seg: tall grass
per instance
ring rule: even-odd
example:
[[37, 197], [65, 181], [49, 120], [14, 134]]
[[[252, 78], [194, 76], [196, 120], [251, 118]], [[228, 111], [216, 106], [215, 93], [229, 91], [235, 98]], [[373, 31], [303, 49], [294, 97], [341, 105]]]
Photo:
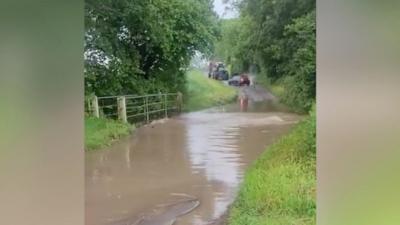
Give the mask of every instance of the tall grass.
[[210, 79], [206, 76], [200, 71], [196, 70], [190, 70], [187, 74], [187, 92], [185, 96], [184, 95], [185, 100], [184, 111], [194, 111], [222, 104], [228, 103], [235, 99], [237, 93], [236, 89], [226, 85], [219, 81], [214, 80]]
[[123, 136], [127, 135], [133, 130], [133, 126], [129, 124], [113, 120], [101, 118], [85, 117], [85, 149], [88, 150], [98, 149], [102, 147], [108, 146], [115, 140]]
[[263, 87], [269, 91], [275, 96], [279, 98], [280, 98], [284, 95], [285, 91], [285, 89], [283, 85], [281, 80], [279, 80], [275, 82], [271, 82], [268, 78], [263, 77], [259, 77], [262, 75], [258, 75], [257, 77], [256, 75], [256, 82]]
[[268, 148], [256, 162], [251, 166], [247, 172], [237, 198], [231, 209], [228, 221], [230, 225], [288, 225], [292, 224], [301, 225], [312, 225], [316, 223], [316, 204], [315, 200], [316, 196], [316, 146], [315, 142], [316, 134], [315, 110], [313, 110], [310, 116], [305, 120], [300, 123], [287, 135]]
[[[274, 96], [278, 97], [280, 101], [291, 109], [295, 112], [303, 114], [309, 111], [315, 103], [315, 87], [313, 90], [313, 86], [302, 84], [305, 82], [311, 82], [310, 80], [302, 81], [301, 78], [290, 76], [285, 77], [272, 82], [268, 77], [263, 77], [259, 75], [256, 78], [256, 82], [271, 92]], [[302, 86], [307, 86], [307, 90], [303, 90], [306, 88]]]

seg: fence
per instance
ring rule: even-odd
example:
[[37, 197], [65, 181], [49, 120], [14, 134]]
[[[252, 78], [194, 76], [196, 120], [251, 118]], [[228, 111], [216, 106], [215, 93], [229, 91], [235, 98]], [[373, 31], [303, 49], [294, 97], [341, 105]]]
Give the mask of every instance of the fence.
[[173, 113], [177, 113], [181, 112], [182, 106], [182, 93], [165, 93], [163, 94], [155, 94], [139, 96], [135, 95], [113, 96], [98, 97], [94, 95], [88, 102], [88, 110], [90, 114], [96, 117], [101, 117], [122, 120], [120, 121], [134, 123], [141, 122], [145, 122], [149, 123], [152, 119], [163, 117], [167, 117]]

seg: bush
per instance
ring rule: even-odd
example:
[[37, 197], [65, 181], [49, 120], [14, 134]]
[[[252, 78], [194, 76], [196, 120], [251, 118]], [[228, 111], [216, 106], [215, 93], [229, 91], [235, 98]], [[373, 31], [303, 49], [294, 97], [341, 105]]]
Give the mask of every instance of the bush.
[[97, 149], [103, 147], [108, 146], [115, 140], [123, 136], [127, 135], [133, 130], [133, 126], [129, 124], [113, 120], [103, 118], [85, 117], [85, 149], [90, 150]]
[[291, 108], [295, 111], [300, 113], [307, 112], [312, 106], [315, 99], [315, 77], [309, 76], [304, 76], [299, 75], [295, 76], [290, 76], [285, 78], [282, 83], [283, 86], [286, 91], [283, 92], [280, 97], [280, 100]]
[[309, 0], [300, 1], [292, 0], [283, 1], [265, 0], [242, 0], [239, 5], [240, 17], [232, 20], [225, 20], [222, 24], [222, 39], [216, 43], [216, 48], [215, 55], [229, 63], [233, 63], [233, 71], [237, 72], [252, 71], [251, 68], [257, 68], [256, 71], [261, 71], [259, 80], [264, 79], [270, 84], [269, 88], [278, 86], [282, 83], [282, 88], [278, 89], [277, 94], [283, 102], [297, 112], [305, 112], [309, 111], [313, 101], [315, 101], [316, 65], [315, 64], [316, 24], [315, 1]]
[[183, 69], [188, 67], [190, 60], [198, 51], [208, 55], [212, 51], [215, 38], [218, 34], [218, 19], [211, 6], [212, 0], [154, 0], [150, 1], [134, 0], [124, 0], [120, 1], [106, 0], [99, 1], [93, 0], [85, 0], [85, 7], [84, 63], [85, 89], [85, 95], [94, 94], [98, 96], [133, 94], [143, 94], [163, 92], [174, 92], [181, 91], [184, 86], [185, 75]]

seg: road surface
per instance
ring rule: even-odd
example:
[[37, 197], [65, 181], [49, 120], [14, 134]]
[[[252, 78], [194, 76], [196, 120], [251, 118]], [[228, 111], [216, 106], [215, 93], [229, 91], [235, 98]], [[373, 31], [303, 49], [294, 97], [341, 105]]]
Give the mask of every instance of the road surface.
[[[220, 220], [235, 197], [246, 168], [272, 143], [288, 131], [301, 118], [297, 115], [289, 113], [286, 108], [278, 104], [273, 96], [260, 87], [242, 87], [238, 100], [233, 104], [181, 115], [167, 120], [163, 120], [137, 129], [135, 134], [117, 143], [110, 148], [86, 153], [86, 205], [86, 225], [158, 224], [195, 225], [208, 225]], [[190, 200], [181, 196], [192, 196]]]

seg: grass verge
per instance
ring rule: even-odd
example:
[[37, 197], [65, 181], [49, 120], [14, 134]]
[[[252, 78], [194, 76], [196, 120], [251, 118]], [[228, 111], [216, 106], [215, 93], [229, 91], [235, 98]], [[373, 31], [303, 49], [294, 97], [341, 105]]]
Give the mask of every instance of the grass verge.
[[242, 225], [246, 224], [257, 225], [286, 225], [290, 224], [303, 225], [311, 225], [316, 223], [316, 204], [315, 200], [316, 196], [316, 144], [315, 140], [316, 134], [315, 110], [313, 110], [310, 116], [299, 124], [287, 135], [268, 148], [256, 162], [251, 166], [247, 172], [237, 198], [232, 206], [228, 220], [228, 225]]
[[228, 103], [234, 100], [237, 94], [237, 90], [229, 86], [223, 84], [222, 82], [210, 79], [204, 75], [201, 71], [195, 70], [190, 70], [187, 74], [187, 91], [186, 98], [184, 102], [184, 111], [194, 111], [203, 109], [214, 106]]
[[281, 81], [280, 81], [273, 83], [268, 80], [268, 79], [256, 77], [256, 82], [263, 87], [268, 90], [275, 96], [279, 98], [281, 98], [285, 92], [285, 90], [284, 86], [283, 86]]
[[113, 120], [103, 118], [85, 117], [85, 150], [91, 150], [98, 149], [103, 147], [108, 146], [115, 140], [121, 137], [129, 134], [133, 129], [132, 125]]

